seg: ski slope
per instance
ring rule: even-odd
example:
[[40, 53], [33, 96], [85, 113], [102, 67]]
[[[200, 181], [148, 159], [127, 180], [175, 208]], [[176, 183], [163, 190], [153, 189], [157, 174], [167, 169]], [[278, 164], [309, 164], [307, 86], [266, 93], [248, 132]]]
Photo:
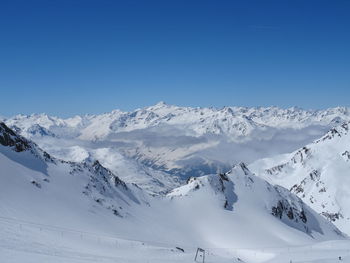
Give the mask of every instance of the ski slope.
[[[51, 226], [34, 224], [17, 220], [12, 220], [0, 218], [0, 260], [4, 263], [13, 263], [22, 262], [35, 263], [39, 262], [56, 263], [62, 262], [73, 263], [100, 262], [111, 263], [120, 262], [127, 263], [152, 262], [159, 263], [163, 262], [176, 263], [193, 262], [197, 247], [182, 247], [184, 252], [176, 248], [176, 244], [165, 244], [136, 240], [123, 239], [109, 235], [85, 232]], [[211, 263], [246, 262], [256, 263], [261, 262], [273, 263], [282, 262], [320, 262], [325, 263], [350, 262], [349, 241], [327, 241], [305, 246], [290, 246], [270, 247], [266, 246], [246, 248], [232, 247], [205, 247], [205, 262]], [[343, 261], [338, 261], [340, 256]]]

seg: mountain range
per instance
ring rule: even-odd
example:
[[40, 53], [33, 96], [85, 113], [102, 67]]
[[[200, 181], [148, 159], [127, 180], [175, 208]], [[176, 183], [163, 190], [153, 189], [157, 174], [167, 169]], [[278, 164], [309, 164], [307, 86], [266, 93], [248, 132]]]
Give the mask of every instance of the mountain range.
[[[261, 108], [225, 107], [221, 109], [180, 107], [166, 104], [161, 102], [156, 105], [128, 112], [117, 110], [99, 115], [85, 115], [64, 119], [43, 114], [19, 115], [4, 120], [6, 124], [23, 136], [33, 140], [42, 148], [53, 155], [68, 161], [81, 161], [90, 156], [96, 157], [103, 164], [128, 182], [135, 182], [153, 192], [162, 192], [167, 191], [192, 176], [200, 176], [208, 174], [228, 171], [232, 165], [242, 162], [249, 163], [259, 159], [293, 151], [320, 137], [332, 127], [350, 119], [350, 112], [348, 108], [333, 108], [325, 110], [303, 110], [298, 108], [280, 109], [275, 107]], [[136, 167], [132, 177], [128, 168], [128, 179], [125, 171], [118, 169], [123, 166]], [[115, 165], [111, 163], [122, 163], [125, 165]], [[170, 173], [172, 180], [168, 180]]]
[[[163, 103], [130, 112], [115, 111], [99, 115], [87, 115], [64, 119], [43, 114], [19, 115], [4, 119], [0, 124], [0, 156], [1, 172], [0, 197], [0, 217], [86, 231], [154, 244], [175, 244], [185, 251], [195, 246], [214, 248], [311, 245], [330, 240], [346, 240], [349, 229], [350, 208], [348, 204], [350, 181], [348, 175], [350, 166], [349, 129], [350, 113], [348, 108], [335, 108], [324, 110], [280, 109], [275, 107], [261, 108], [227, 107], [220, 109], [179, 107]], [[0, 243], [8, 246], [11, 234], [3, 229], [1, 235], [6, 238]], [[251, 253], [245, 253], [239, 259], [255, 262]], [[270, 252], [259, 257], [269, 260], [278, 255]], [[216, 250], [215, 255], [222, 257], [223, 253]], [[22, 242], [26, 237], [18, 237], [17, 242]]]

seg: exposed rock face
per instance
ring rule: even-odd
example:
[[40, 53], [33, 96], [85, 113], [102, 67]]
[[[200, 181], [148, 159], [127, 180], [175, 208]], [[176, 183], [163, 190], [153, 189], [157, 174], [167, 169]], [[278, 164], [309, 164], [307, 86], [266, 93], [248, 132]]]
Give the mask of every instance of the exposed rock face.
[[284, 200], [281, 200], [277, 202], [277, 205], [272, 207], [272, 215], [273, 215], [281, 219], [282, 219], [282, 217], [286, 216], [291, 220], [295, 220], [293, 221], [298, 222], [298, 220], [300, 220], [304, 223], [308, 222], [304, 211], [303, 208], [300, 210], [293, 206], [288, 201]]
[[8, 146], [13, 148], [16, 152], [21, 152], [29, 149], [30, 148], [30, 144], [28, 140], [18, 135], [12, 130], [5, 125], [5, 123], [1, 122], [0, 123], [0, 144], [4, 146]]

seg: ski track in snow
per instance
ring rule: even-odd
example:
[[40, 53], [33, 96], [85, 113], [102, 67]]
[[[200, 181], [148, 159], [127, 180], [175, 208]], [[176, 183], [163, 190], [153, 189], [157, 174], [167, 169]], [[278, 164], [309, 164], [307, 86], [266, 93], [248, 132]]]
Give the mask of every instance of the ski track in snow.
[[[169, 244], [165, 246], [156, 245], [142, 241], [136, 241], [126, 240], [115, 237], [108, 237], [96, 234], [88, 234], [84, 232], [71, 232], [57, 229], [55, 230], [38, 225], [27, 225], [23, 223], [0, 220], [0, 259], [2, 263], [15, 263], [19, 262], [34, 263], [41, 262], [52, 263], [65, 262], [69, 263], [110, 262], [121, 262], [130, 263], [153, 262], [157, 263], [166, 262], [172, 263], [189, 262], [193, 262], [195, 255], [196, 247], [183, 247], [184, 253]], [[339, 262], [350, 262], [350, 241], [332, 241], [315, 244], [311, 246], [270, 247], [252, 248], [205, 248], [205, 262], [209, 263], [248, 262], [255, 263], [264, 262], [268, 263], [293, 262], [305, 263], [310, 262], [334, 263]], [[343, 259], [340, 261], [339, 256]], [[249, 258], [244, 260], [241, 258]]]

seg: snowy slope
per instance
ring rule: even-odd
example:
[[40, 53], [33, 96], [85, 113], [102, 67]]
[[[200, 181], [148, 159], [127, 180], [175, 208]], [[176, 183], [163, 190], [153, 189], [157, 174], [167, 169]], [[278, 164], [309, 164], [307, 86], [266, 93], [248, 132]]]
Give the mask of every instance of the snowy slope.
[[[304, 245], [311, 245], [321, 241], [343, 238], [334, 226], [312, 211], [296, 197], [284, 189], [272, 186], [251, 174], [244, 164], [236, 166], [230, 173], [191, 179], [187, 185], [175, 189], [165, 197], [148, 195], [135, 185], [125, 183], [96, 161], [88, 160], [82, 163], [66, 162], [52, 157], [32, 143], [1, 124], [0, 137], [0, 200], [0, 234], [0, 258], [2, 262], [9, 258], [17, 262], [29, 255], [32, 258], [49, 262], [58, 262], [65, 256], [68, 262], [87, 262], [91, 261], [113, 262], [142, 262], [146, 258], [150, 258], [152, 262], [192, 262], [196, 247], [203, 247], [212, 253], [212, 262], [239, 262], [233, 260], [237, 255], [237, 248], [252, 248]], [[273, 259], [277, 254], [270, 252], [259, 254], [259, 260]], [[251, 260], [256, 257], [256, 253], [242, 253], [239, 257], [245, 260]], [[131, 239], [136, 241], [124, 246], [119, 246]], [[179, 252], [176, 246], [185, 249], [186, 253]]]
[[[0, 205], [3, 216], [18, 217], [26, 219], [27, 215], [36, 221], [40, 222], [43, 211], [47, 211], [47, 216], [54, 221], [58, 220], [56, 213], [64, 214], [68, 213], [72, 216], [80, 218], [81, 206], [85, 209], [97, 207], [104, 210], [114, 216], [123, 217], [128, 215], [128, 209], [133, 205], [147, 204], [147, 197], [140, 188], [135, 185], [125, 183], [95, 160], [88, 160], [82, 163], [67, 162], [52, 157], [47, 153], [38, 148], [36, 144], [16, 134], [4, 124], [0, 122], [1, 189], [0, 193], [2, 201]], [[52, 213], [52, 208], [57, 212]], [[56, 209], [63, 209], [62, 212]]]
[[249, 167], [263, 178], [275, 184], [281, 185], [289, 189], [301, 198], [316, 211], [321, 214], [336, 225], [343, 231], [350, 234], [350, 207], [349, 203], [350, 195], [349, 188], [350, 190], [350, 144], [349, 123], [345, 123], [332, 129], [324, 136], [310, 144], [290, 154], [261, 160], [255, 162]]
[[[185, 202], [195, 208], [203, 209], [203, 202], [207, 204], [204, 209], [200, 214], [204, 217], [217, 217], [206, 213], [206, 209], [212, 202], [216, 202], [217, 206], [223, 208], [227, 211], [227, 223], [224, 218], [217, 218], [218, 227], [222, 232], [211, 233], [211, 240], [216, 240], [222, 242], [221, 237], [225, 232], [231, 234], [236, 243], [235, 246], [244, 243], [252, 245], [258, 245], [262, 243], [257, 237], [264, 237], [264, 240], [270, 244], [277, 245], [284, 242], [294, 242], [300, 238], [300, 233], [306, 233], [315, 239], [328, 237], [337, 238], [339, 231], [324, 219], [303, 203], [301, 199], [290, 193], [287, 189], [277, 186], [273, 186], [252, 174], [243, 162], [225, 174], [213, 175], [190, 179], [188, 184], [174, 190], [167, 196], [178, 202]], [[240, 236], [239, 240], [235, 239], [234, 236]], [[260, 228], [263, 224], [264, 228]]]
[[127, 183], [135, 183], [148, 192], [157, 194], [166, 192], [180, 185], [180, 180], [164, 172], [153, 169], [121, 154], [118, 148], [105, 146], [96, 147], [85, 143], [81, 144], [74, 140], [63, 140], [55, 138], [46, 138], [39, 141], [39, 145], [53, 156], [66, 161], [82, 162], [85, 160], [90, 158], [99, 160], [102, 165], [110, 170], [121, 179]]

